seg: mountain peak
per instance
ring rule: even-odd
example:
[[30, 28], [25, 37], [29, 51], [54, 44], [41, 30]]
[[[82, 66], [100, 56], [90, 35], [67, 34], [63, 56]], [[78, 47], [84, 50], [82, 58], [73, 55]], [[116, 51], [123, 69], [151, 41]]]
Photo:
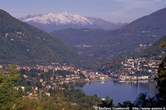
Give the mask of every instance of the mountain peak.
[[35, 22], [45, 24], [58, 24], [56, 25], [61, 24], [79, 24], [83, 25], [92, 24], [92, 21], [87, 18], [76, 14], [72, 14], [67, 12], [57, 13], [53, 13], [52, 12], [45, 14], [31, 17], [27, 18], [24, 18], [23, 21], [28, 22]]
[[118, 24], [109, 22], [99, 18], [88, 17], [82, 16], [78, 14], [74, 14], [69, 12], [65, 12], [57, 13], [50, 12], [50, 13], [40, 15], [28, 16], [21, 19], [21, 20], [30, 24], [45, 31], [50, 32], [54, 31], [55, 30], [71, 28], [76, 29], [86, 28], [95, 29], [113, 30], [120, 28], [124, 24]]

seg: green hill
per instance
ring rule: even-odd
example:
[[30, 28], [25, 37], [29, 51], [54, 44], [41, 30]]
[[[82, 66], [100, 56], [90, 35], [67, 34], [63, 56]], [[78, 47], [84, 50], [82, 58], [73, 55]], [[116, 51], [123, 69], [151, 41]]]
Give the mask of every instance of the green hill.
[[50, 35], [34, 27], [20, 21], [9, 14], [3, 10], [0, 10], [0, 63], [7, 63], [26, 64], [42, 63], [61, 62], [66, 62], [73, 63], [77, 61], [76, 58], [77, 55], [64, 45], [59, 39], [51, 37]]
[[152, 56], [156, 56], [160, 55], [165, 56], [166, 48], [166, 36], [163, 37], [152, 45], [152, 46], [148, 48], [143, 50], [142, 52], [138, 53], [134, 54], [136, 55], [137, 54], [137, 56], [148, 56], [148, 57]]

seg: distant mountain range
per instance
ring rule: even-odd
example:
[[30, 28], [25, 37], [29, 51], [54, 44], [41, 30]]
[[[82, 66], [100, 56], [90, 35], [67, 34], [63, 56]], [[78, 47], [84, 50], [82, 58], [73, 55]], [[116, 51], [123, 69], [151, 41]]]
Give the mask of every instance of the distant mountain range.
[[66, 28], [80, 29], [82, 28], [97, 29], [114, 30], [119, 28], [125, 25], [126, 24], [120, 23], [112, 23], [99, 18], [95, 18], [82, 16], [77, 14], [65, 13], [47, 13], [49, 14], [35, 15], [31, 16], [27, 16], [23, 18], [21, 18], [21, 20], [41, 29], [48, 32], [51, 32], [55, 30], [68, 29]]
[[45, 63], [60, 62], [71, 62], [73, 63], [77, 60], [72, 60], [75, 59], [77, 55], [74, 53], [67, 47], [63, 44], [63, 42], [58, 39], [54, 37], [54, 38], [47, 33], [40, 30], [28, 24], [24, 23], [17, 19], [13, 17], [9, 14], [3, 10], [0, 10], [0, 63], [6, 64], [10, 63], [19, 64], [38, 64], [42, 63], [47, 64]]
[[53, 37], [54, 36], [56, 35], [56, 36], [63, 40], [67, 44], [74, 46], [78, 49], [78, 53], [83, 55], [84, 56], [89, 56], [92, 58], [102, 59], [111, 59], [118, 56], [122, 56], [131, 55], [136, 52], [138, 53], [147, 48], [151, 47], [153, 43], [154, 43], [160, 39], [165, 35], [166, 35], [166, 20], [165, 22], [166, 14], [166, 8], [163, 9], [159, 10], [158, 11], [146, 16], [140, 18], [116, 30], [109, 30], [111, 31], [106, 30], [88, 29], [71, 29], [57, 30], [51, 33]]
[[[0, 63], [37, 63], [60, 62], [73, 62], [77, 59], [77, 55], [71, 51], [70, 47], [74, 47], [78, 54], [82, 56], [83, 59], [80, 59], [84, 62], [88, 61], [88, 64], [92, 63], [108, 61], [116, 57], [123, 56], [131, 55], [136, 52], [138, 53], [151, 47], [156, 47], [152, 44], [156, 44], [157, 48], [159, 43], [155, 43], [156, 41], [160, 42], [166, 34], [166, 24], [165, 20], [166, 16], [166, 8], [165, 8], [146, 16], [140, 18], [122, 27], [115, 30], [114, 29], [104, 30], [106, 29], [87, 27], [95, 22], [87, 17], [83, 17], [78, 15], [61, 14], [57, 17], [58, 14], [54, 14], [52, 13], [44, 15], [34, 16], [27, 17], [21, 20], [27, 23], [24, 23], [8, 14], [8, 13], [0, 9]], [[38, 22], [39, 24], [53, 26], [48, 30], [39, 25], [39, 28], [49, 32], [55, 30], [49, 34], [27, 24], [28, 23], [35, 26], [34, 22]], [[84, 26], [79, 28], [71, 27], [75, 24], [79, 24], [79, 26]], [[62, 24], [66, 25], [65, 28], [59, 28]], [[65, 44], [61, 41], [59, 39], [64, 40]], [[100, 22], [95, 21], [99, 24]]]

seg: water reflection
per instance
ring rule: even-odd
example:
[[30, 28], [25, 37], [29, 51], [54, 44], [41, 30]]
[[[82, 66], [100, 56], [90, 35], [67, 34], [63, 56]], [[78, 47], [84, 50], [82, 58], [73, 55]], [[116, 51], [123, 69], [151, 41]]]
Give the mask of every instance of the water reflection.
[[128, 83], [115, 82], [111, 80], [108, 81], [104, 82], [102, 82], [98, 81], [85, 84], [83, 87], [79, 87], [85, 92], [86, 95], [96, 95], [102, 98], [103, 97], [111, 97], [114, 101], [114, 103], [122, 102], [127, 100], [134, 101], [140, 93], [145, 93], [149, 96], [151, 97], [155, 95], [156, 93], [156, 86], [155, 82], [146, 82], [132, 83], [126, 82]]

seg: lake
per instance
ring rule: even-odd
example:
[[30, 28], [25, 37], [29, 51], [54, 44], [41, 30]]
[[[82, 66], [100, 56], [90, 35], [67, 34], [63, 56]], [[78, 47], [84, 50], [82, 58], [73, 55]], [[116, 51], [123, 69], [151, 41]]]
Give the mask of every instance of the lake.
[[97, 95], [97, 96], [102, 98], [107, 97], [107, 96], [112, 98], [115, 104], [119, 103], [117, 102], [122, 102], [127, 100], [134, 101], [135, 101], [139, 94], [141, 93], [145, 93], [149, 96], [154, 96], [156, 94], [157, 90], [156, 91], [156, 86], [155, 82], [141, 83], [124, 83], [115, 82], [111, 80], [103, 82], [97, 81], [90, 83], [85, 84], [84, 86], [79, 89], [83, 90], [86, 95]]

